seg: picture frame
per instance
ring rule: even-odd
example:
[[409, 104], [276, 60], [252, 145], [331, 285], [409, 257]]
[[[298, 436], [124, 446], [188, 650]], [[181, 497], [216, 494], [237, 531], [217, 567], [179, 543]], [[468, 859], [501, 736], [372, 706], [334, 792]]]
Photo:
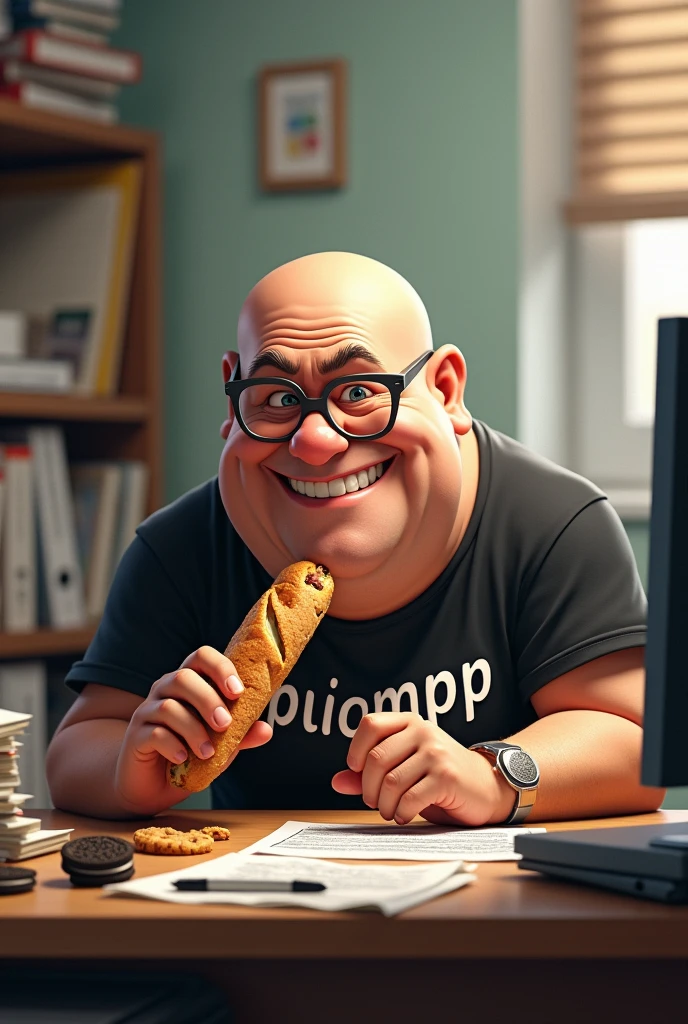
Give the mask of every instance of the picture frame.
[[342, 188], [346, 182], [346, 138], [345, 123], [346, 63], [343, 58], [302, 63], [267, 65], [261, 69], [259, 76], [259, 174], [261, 188], [266, 191], [281, 191]]

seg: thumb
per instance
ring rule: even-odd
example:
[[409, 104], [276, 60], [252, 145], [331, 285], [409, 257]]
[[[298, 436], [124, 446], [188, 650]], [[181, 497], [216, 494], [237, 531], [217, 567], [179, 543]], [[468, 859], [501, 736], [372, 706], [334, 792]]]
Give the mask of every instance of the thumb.
[[335, 791], [345, 795], [358, 795], [362, 794], [362, 774], [347, 769], [343, 771], [336, 773], [331, 782], [332, 787]]
[[266, 721], [258, 720], [250, 728], [239, 745], [239, 749], [247, 749], [259, 746], [264, 744], [272, 738], [273, 732], [272, 728]]

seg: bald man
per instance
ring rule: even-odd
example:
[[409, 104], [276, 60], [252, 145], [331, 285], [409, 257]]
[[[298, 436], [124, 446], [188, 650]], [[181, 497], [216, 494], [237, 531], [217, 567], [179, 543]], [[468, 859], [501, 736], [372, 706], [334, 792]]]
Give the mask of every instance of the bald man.
[[649, 811], [660, 805], [664, 791], [639, 786], [644, 675], [645, 599], [625, 531], [602, 492], [586, 480], [547, 461], [471, 416], [465, 405], [466, 364], [454, 344], [434, 349], [427, 313], [416, 291], [392, 269], [360, 255], [334, 252], [310, 255], [277, 268], [254, 287], [240, 312], [237, 353], [227, 351], [222, 361], [228, 409], [218, 475], [146, 520], [121, 562], [95, 640], [65, 680], [79, 695], [52, 740], [46, 766], [55, 806], [101, 817], [151, 816], [179, 802], [179, 792], [167, 782], [166, 764], [213, 753], [209, 730], [226, 729], [242, 682], [223, 649], [251, 606], [286, 564], [306, 558], [327, 565], [335, 580], [333, 604], [291, 674], [212, 789], [213, 807], [231, 808], [377, 808], [384, 819], [406, 823], [419, 814], [431, 822], [479, 825]]

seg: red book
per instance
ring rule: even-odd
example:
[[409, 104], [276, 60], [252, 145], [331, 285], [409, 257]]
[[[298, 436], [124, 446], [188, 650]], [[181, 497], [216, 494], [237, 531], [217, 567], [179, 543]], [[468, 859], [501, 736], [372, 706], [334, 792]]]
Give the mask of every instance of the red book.
[[0, 59], [14, 58], [38, 65], [117, 83], [130, 84], [138, 81], [141, 76], [141, 56], [134, 51], [122, 50], [80, 42], [55, 36], [39, 30], [30, 29], [16, 34], [0, 42]]

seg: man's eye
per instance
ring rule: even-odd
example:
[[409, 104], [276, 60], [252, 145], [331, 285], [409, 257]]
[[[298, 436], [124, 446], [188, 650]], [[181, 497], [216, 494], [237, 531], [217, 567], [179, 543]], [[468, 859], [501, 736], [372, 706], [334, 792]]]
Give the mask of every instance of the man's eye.
[[341, 395], [341, 400], [348, 402], [357, 402], [372, 396], [372, 392], [361, 384], [354, 384], [344, 388]]
[[292, 392], [288, 391], [276, 391], [269, 396], [267, 404], [274, 407], [293, 407], [299, 405], [298, 397]]

